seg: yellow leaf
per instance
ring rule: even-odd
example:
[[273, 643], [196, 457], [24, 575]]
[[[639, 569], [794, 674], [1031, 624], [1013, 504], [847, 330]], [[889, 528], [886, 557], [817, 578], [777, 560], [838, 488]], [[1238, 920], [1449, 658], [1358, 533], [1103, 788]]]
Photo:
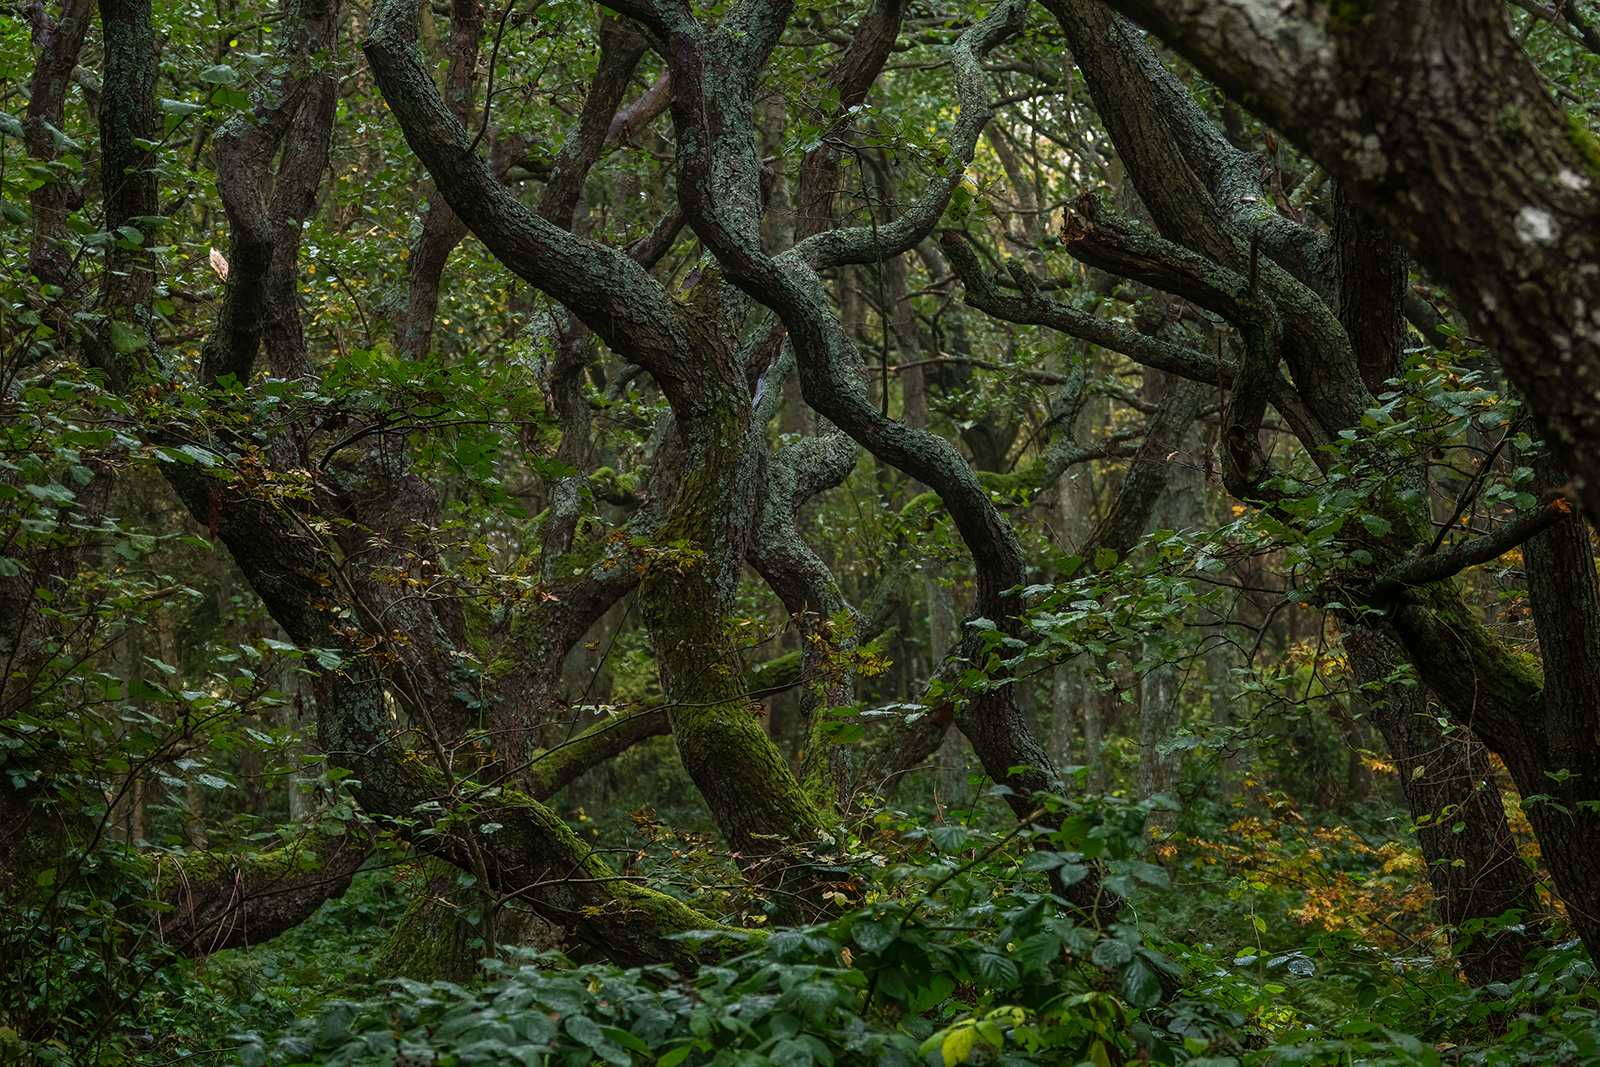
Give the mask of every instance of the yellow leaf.
[[[955, 1067], [956, 1064], [965, 1062], [975, 1042], [976, 1035], [974, 1029], [969, 1025], [962, 1025], [954, 1028], [947, 1034], [941, 1048], [944, 1067]], [[1108, 1062], [1103, 1067], [1110, 1067]]]

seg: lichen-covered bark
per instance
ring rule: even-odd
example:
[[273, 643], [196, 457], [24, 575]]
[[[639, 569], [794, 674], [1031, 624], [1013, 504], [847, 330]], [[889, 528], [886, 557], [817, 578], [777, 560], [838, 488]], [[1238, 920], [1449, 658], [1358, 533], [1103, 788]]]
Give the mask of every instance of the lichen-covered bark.
[[[151, 369], [148, 334], [154, 277], [150, 255], [143, 248], [155, 231], [148, 220], [159, 214], [153, 145], [160, 137], [155, 105], [156, 55], [150, 0], [99, 0], [104, 54], [103, 90], [100, 108], [100, 178], [103, 189], [105, 230], [115, 233], [128, 226], [142, 235], [140, 241], [122, 240], [108, 246], [98, 310], [105, 318], [92, 327], [98, 341], [84, 350], [116, 392], [125, 388], [141, 370]], [[123, 335], [115, 326], [131, 331]]]
[[[56, 139], [65, 126], [65, 101], [95, 6], [94, 0], [63, 0], [58, 17], [49, 21], [48, 28], [35, 35], [40, 50], [29, 85], [28, 105], [23, 124], [25, 145], [30, 157], [46, 164], [59, 158], [61, 151]], [[80, 195], [66, 180], [47, 180], [29, 193], [33, 224], [28, 263], [30, 272], [43, 284], [58, 286], [64, 291], [51, 319], [58, 334], [70, 336], [70, 310], [87, 299], [87, 284], [66, 243], [67, 221], [74, 198]]]
[[1600, 176], [1600, 153], [1583, 123], [1562, 113], [1508, 27], [1502, 5], [1488, 0], [1382, 0], [1358, 6], [1260, 0], [1111, 0], [1111, 5], [1137, 19], [1325, 166], [1362, 208], [1453, 293], [1541, 421], [1557, 454], [1574, 473], [1586, 511], [1600, 517], [1600, 334], [1592, 315], [1600, 307], [1595, 182]]
[[228, 270], [221, 311], [202, 348], [202, 378], [210, 383], [227, 374], [242, 384], [250, 380], [264, 338], [268, 341], [269, 364], [275, 377], [293, 378], [308, 371], [298, 301], [298, 253], [302, 226], [312, 210], [326, 160], [336, 100], [336, 74], [330, 65], [318, 63], [314, 55], [331, 47], [341, 14], [339, 0], [305, 0], [295, 5], [277, 56], [286, 69], [283, 76], [264, 80], [252, 95], [252, 112], [233, 115], [216, 135], [216, 182], [229, 226]]
[[[1594, 958], [1600, 959], [1600, 853], [1593, 845], [1600, 837], [1600, 606], [1600, 582], [1593, 557], [1590, 524], [1575, 516], [1530, 540], [1524, 547], [1530, 606], [1538, 634], [1543, 671], [1542, 714], [1524, 723], [1516, 740], [1499, 749], [1526, 799], [1525, 808], [1541, 845], [1541, 852], [1577, 930]], [[1541, 463], [1535, 468], [1547, 483], [1559, 480], [1553, 464]], [[1550, 800], [1532, 800], [1535, 793]]]
[[[1528, 90], [1520, 58], [1505, 87], [1485, 88], [1480, 63], [1466, 97], [1451, 96], [1447, 117], [1408, 115], [1371, 137], [1364, 105], [1379, 97], [1393, 107], [1405, 92], [1433, 107], [1468, 51], [1504, 57], [1504, 31], [1485, 5], [1465, 14], [1431, 4], [1375, 4], [1332, 37], [1323, 6], [1234, 0], [1127, 0], [1109, 6], [1138, 12], [1227, 86], [1270, 87], [1252, 102], [1282, 129], [1310, 131], [1313, 152], [1358, 128], [1362, 151], [1376, 155], [1406, 128], [1411, 141], [1371, 175], [1321, 156], [1350, 194], [1332, 240], [1312, 234], [1273, 213], [1251, 160], [1229, 145], [1136, 31], [1097, 0], [1051, 0], [1096, 102], [1161, 237], [1111, 217], [1094, 200], [1080, 199], [1062, 234], [1073, 255], [1086, 262], [1186, 297], [1229, 319], [1247, 338], [1243, 365], [1203, 367], [1188, 355], [1115, 333], [1040, 296], [1021, 278], [1022, 298], [1002, 296], [952, 238], [945, 243], [975, 305], [1012, 321], [1037, 322], [1119, 349], [1144, 363], [1228, 387], [1222, 467], [1230, 490], [1256, 499], [1264, 469], [1255, 438], [1267, 402], [1276, 407], [1317, 464], [1333, 461], [1323, 445], [1359, 423], [1370, 393], [1396, 371], [1404, 291], [1403, 261], [1355, 212], [1374, 218], [1436, 266], [1443, 241], [1422, 252], [1417, 235], [1452, 227], [1456, 276], [1463, 277], [1467, 242], [1479, 246], [1477, 263], [1497, 279], [1481, 292], [1480, 308], [1507, 310], [1509, 278], [1529, 266], [1527, 247], [1560, 243], [1541, 237], [1546, 200], [1529, 201], [1519, 229], [1505, 221], [1519, 210], [1515, 203], [1492, 223], [1510, 227], [1511, 260], [1472, 218], [1494, 198], [1478, 187], [1403, 234], [1394, 198], [1444, 196], [1440, 181], [1497, 183], [1496, 196], [1525, 194], [1530, 180], [1512, 181], [1509, 173], [1538, 161], [1559, 186], [1560, 165], [1532, 132], [1467, 173], [1463, 153], [1498, 143], [1482, 129], [1531, 116], [1469, 105], [1471, 116], [1457, 123], [1463, 99], [1511, 99]], [[1382, 610], [1424, 678], [1482, 739], [1505, 757], [1520, 788], [1543, 793], [1550, 752], [1539, 745], [1523, 760], [1527, 722], [1546, 708], [1537, 671], [1486, 632], [1450, 579], [1461, 570], [1563, 523], [1556, 505], [1514, 516], [1490, 535], [1439, 551], [1421, 509], [1379, 500], [1391, 532], [1365, 541], [1377, 560], [1378, 579], [1346, 592]], [[1562, 877], [1564, 895], [1587, 901], [1594, 890], [1576, 868]], [[1546, 333], [1548, 352], [1579, 353], [1574, 337]], [[1543, 290], [1525, 294], [1518, 316], [1549, 308]], [[1333, 79], [1305, 92], [1289, 72]], [[1574, 198], [1558, 192], [1575, 224], [1588, 217]], [[1568, 193], [1589, 182], [1581, 171], [1568, 169]], [[1561, 238], [1567, 254], [1587, 248], [1587, 238]], [[1541, 95], [1534, 110], [1549, 115]]]
[[[751, 536], [764, 442], [751, 420], [750, 391], [726, 325], [742, 318], [743, 298], [709, 271], [683, 304], [676, 303], [642, 267], [623, 252], [580, 241], [541, 212], [532, 214], [492, 180], [458, 119], [450, 114], [415, 55], [415, 12], [405, 4], [383, 5], [365, 50], [409, 141], [456, 212], [503, 263], [556, 298], [590, 329], [652, 373], [672, 404], [684, 455], [682, 481], [656, 536], [640, 594], [670, 702], [668, 714], [682, 758], [733, 850], [749, 862], [814, 838], [822, 821], [765, 733], [740, 683], [738, 662], [728, 625], [738, 576]], [[605, 134], [599, 120], [583, 128]]]

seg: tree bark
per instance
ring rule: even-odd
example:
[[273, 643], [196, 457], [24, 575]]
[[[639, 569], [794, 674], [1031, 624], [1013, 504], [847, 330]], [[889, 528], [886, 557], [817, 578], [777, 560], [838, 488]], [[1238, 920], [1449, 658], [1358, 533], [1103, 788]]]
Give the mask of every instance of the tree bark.
[[1472, 985], [1517, 981], [1525, 972], [1527, 955], [1539, 944], [1538, 902], [1532, 870], [1517, 852], [1485, 746], [1464, 726], [1441, 727], [1426, 687], [1400, 674], [1406, 659], [1397, 642], [1374, 627], [1355, 622], [1344, 627], [1343, 640], [1350, 657], [1352, 678], [1367, 694], [1372, 718], [1396, 763], [1400, 785], [1413, 820], [1442, 921], [1451, 928], [1457, 956]]

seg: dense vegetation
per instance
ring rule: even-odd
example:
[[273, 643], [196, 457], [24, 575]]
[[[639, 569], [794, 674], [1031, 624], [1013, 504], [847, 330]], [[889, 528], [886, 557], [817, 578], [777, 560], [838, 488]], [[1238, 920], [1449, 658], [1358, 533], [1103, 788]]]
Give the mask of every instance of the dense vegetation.
[[1600, 515], [1600, 279], [1594, 263], [1600, 40], [1584, 3], [1001, 0], [995, 4], [581, 3], [68, 0], [12, 6], [0, 26], [0, 782], [0, 1063], [657, 1064], [1600, 1064], [1600, 589], [1590, 523]]

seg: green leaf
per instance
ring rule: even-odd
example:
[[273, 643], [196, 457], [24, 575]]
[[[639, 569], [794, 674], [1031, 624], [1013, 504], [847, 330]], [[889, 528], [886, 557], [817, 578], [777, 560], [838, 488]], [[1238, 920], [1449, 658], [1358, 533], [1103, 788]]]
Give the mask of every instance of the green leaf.
[[779, 1040], [766, 1054], [775, 1067], [811, 1067], [815, 1062], [815, 1058], [809, 1045], [804, 1042], [792, 1039]]
[[237, 82], [239, 75], [235, 69], [224, 64], [219, 64], [204, 69], [197, 76], [199, 81], [207, 84], [224, 85], [231, 85]]
[[1152, 1007], [1160, 1001], [1161, 991], [1159, 981], [1153, 972], [1139, 958], [1134, 958], [1119, 970], [1119, 981], [1125, 999], [1135, 1007], [1142, 1008]]
[[1094, 561], [1095, 570], [1105, 570], [1111, 568], [1117, 563], [1118, 555], [1114, 549], [1109, 547], [1102, 547], [1096, 553]]
[[1388, 521], [1379, 516], [1371, 514], [1363, 514], [1360, 518], [1361, 523], [1368, 533], [1376, 537], [1382, 537], [1388, 535], [1392, 529], [1392, 524]]
[[149, 344], [148, 336], [142, 328], [118, 321], [111, 321], [110, 326], [110, 338], [113, 346], [119, 354], [126, 355], [147, 348]]
[[656, 1067], [676, 1067], [686, 1059], [695, 1046], [692, 1041], [670, 1050], [658, 1058], [656, 1062]]
[[1017, 965], [1008, 957], [992, 952], [984, 952], [977, 957], [977, 970], [996, 988], [1008, 988], [1015, 985], [1019, 975]]
[[634, 1035], [626, 1031], [614, 1027], [600, 1026], [600, 1031], [604, 1036], [623, 1047], [647, 1055], [652, 1051], [644, 1042]]
[[874, 921], [859, 921], [851, 927], [851, 936], [855, 943], [867, 952], [879, 953], [899, 936], [899, 923], [894, 920], [876, 920]]
[[1122, 966], [1133, 958], [1133, 948], [1122, 941], [1107, 937], [1097, 943], [1092, 953], [1092, 960], [1096, 965], [1108, 968]]
[[569, 1035], [607, 1061], [621, 1067], [630, 1067], [632, 1061], [629, 1055], [615, 1044], [607, 1039], [602, 1029], [596, 1022], [583, 1015], [570, 1015], [563, 1021]]
[[1029, 936], [1014, 948], [1012, 957], [1023, 972], [1029, 972], [1044, 969], [1058, 957], [1061, 949], [1061, 940], [1052, 933], [1044, 932]]

